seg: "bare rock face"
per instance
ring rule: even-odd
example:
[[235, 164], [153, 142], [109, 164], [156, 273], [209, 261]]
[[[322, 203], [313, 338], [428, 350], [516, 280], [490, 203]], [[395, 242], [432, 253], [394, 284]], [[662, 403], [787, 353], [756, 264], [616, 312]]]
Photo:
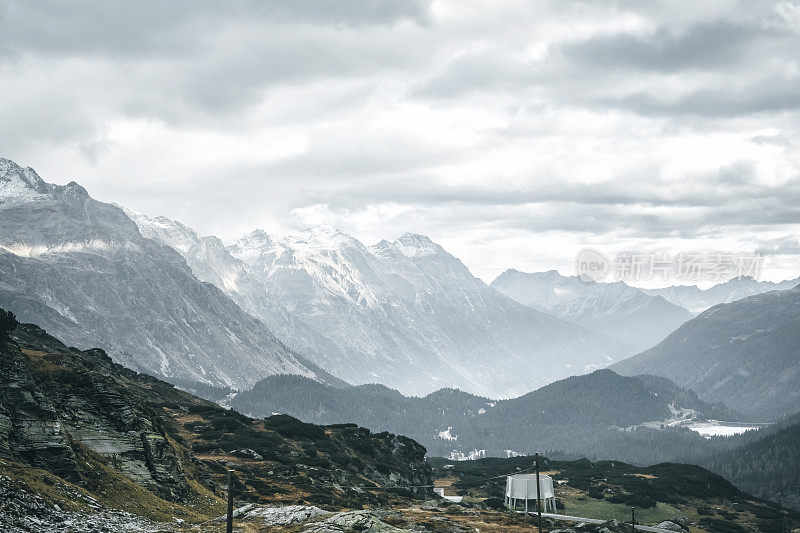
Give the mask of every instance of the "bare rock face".
[[[111, 376], [93, 371], [83, 365], [90, 362], [92, 369], [112, 365], [110, 358], [101, 350], [77, 351], [53, 344], [50, 348], [75, 357], [60, 359], [60, 366], [52, 365], [47, 356], [26, 343], [28, 339], [35, 338], [37, 348], [43, 332], [35, 326], [20, 325], [14, 335], [15, 342], [0, 343], [0, 456], [44, 468], [68, 480], [81, 479], [73, 446], [78, 445], [110, 460], [122, 472], [137, 483], [169, 500], [180, 500], [189, 490], [180, 460], [168, 442], [157, 415], [124, 393]], [[61, 365], [71, 360], [74, 366], [66, 368]], [[37, 368], [36, 380], [30, 369]]]
[[73, 451], [69, 445], [56, 409], [50, 400], [37, 386], [20, 350], [13, 343], [0, 341], [0, 457], [16, 460], [47, 469], [68, 480], [78, 479], [77, 467]]

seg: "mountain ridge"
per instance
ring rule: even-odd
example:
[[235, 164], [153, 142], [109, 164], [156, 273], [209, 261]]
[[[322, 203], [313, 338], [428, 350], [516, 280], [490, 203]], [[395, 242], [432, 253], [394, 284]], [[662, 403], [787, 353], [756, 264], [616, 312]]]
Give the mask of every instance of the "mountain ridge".
[[777, 290], [755, 295], [729, 303], [716, 305], [685, 324], [656, 346], [637, 355], [614, 364], [611, 368], [623, 374], [651, 373], [669, 378], [681, 386], [693, 389], [703, 398], [710, 401], [722, 401], [731, 407], [751, 416], [761, 416], [770, 421], [800, 411], [800, 348], [800, 286], [789, 290]]
[[[291, 347], [339, 377], [353, 383], [382, 382], [411, 394], [423, 394], [447, 385], [499, 397], [521, 393], [561, 377], [605, 366], [620, 355], [633, 353], [635, 349], [619, 341], [517, 304], [474, 277], [464, 264], [426, 236], [407, 233], [392, 241], [384, 240], [370, 247], [332, 227], [312, 227], [280, 237], [256, 229], [214, 255], [199, 256], [191, 249], [182, 253], [200, 279], [216, 284], [245, 309], [266, 322]], [[176, 223], [174, 233], [155, 226], [156, 218], [133, 216], [145, 234], [169, 245], [186, 248], [185, 226]], [[522, 374], [512, 370], [512, 365], [541, 370]], [[284, 314], [281, 326], [273, 317]], [[492, 353], [493, 361], [488, 363], [486, 353]]]
[[508, 269], [491, 282], [492, 287], [523, 305], [546, 312], [596, 331], [601, 332], [635, 345], [640, 349], [648, 348], [656, 344], [692, 316], [686, 309], [675, 305], [658, 295], [650, 295], [637, 288], [629, 286], [622, 282], [606, 283], [584, 282], [576, 276], [563, 276], [554, 270], [536, 273], [526, 273], [513, 269]]
[[132, 368], [163, 376], [214, 384], [244, 387], [271, 373], [297, 373], [323, 380], [331, 376], [288, 350], [261, 322], [245, 313], [215, 286], [197, 281], [181, 255], [173, 249], [141, 236], [136, 224], [118, 207], [92, 199], [84, 189], [73, 182], [64, 186], [47, 184], [31, 169], [23, 169], [9, 160], [0, 161], [0, 304], [12, 308], [23, 321], [40, 323], [71, 344], [78, 347], [103, 346], [117, 360]]

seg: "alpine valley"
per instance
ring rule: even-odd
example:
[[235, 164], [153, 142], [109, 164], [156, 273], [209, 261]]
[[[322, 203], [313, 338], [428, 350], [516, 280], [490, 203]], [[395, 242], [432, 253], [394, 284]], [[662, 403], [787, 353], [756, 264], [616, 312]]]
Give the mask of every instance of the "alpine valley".
[[[556, 496], [567, 510], [621, 519], [631, 504], [647, 509], [649, 523], [669, 522], [683, 530], [768, 530], [795, 523], [799, 506], [797, 416], [800, 411], [800, 290], [795, 279], [776, 284], [736, 278], [710, 288], [678, 287], [645, 290], [620, 283], [586, 283], [555, 271], [526, 273], [509, 268], [489, 285], [474, 276], [463, 263], [425, 235], [409, 233], [370, 245], [328, 226], [316, 226], [280, 235], [257, 230], [227, 244], [165, 217], [145, 215], [94, 199], [78, 183], [48, 184], [33, 170], [0, 158], [0, 322], [2, 381], [0, 388], [0, 476], [12, 489], [0, 491], [0, 522], [31, 531], [28, 519], [75, 524], [89, 516], [108, 529], [135, 522], [138, 531], [160, 530], [171, 519], [217, 528], [223, 472], [231, 465], [242, 478], [241, 519], [258, 531], [290, 525], [297, 531], [472, 531], [487, 520], [500, 530], [526, 530], [526, 523], [498, 509], [492, 475], [529, 464], [528, 454], [542, 453], [560, 484]], [[456, 487], [463, 499], [458, 511], [443, 519], [428, 490], [433, 483]], [[687, 480], [716, 488], [713, 502]], [[668, 485], [681, 486], [687, 497], [669, 495]], [[710, 516], [715, 504], [736, 510]], [[721, 426], [733, 436], [710, 436]], [[45, 503], [18, 494], [38, 493]], [[604, 529], [620, 531], [611, 521]]]

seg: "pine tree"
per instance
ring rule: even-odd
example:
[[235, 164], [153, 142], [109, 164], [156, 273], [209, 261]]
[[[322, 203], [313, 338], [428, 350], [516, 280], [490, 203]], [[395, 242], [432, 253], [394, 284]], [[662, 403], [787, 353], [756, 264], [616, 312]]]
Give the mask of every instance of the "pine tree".
[[8, 337], [13, 330], [18, 326], [18, 322], [13, 312], [4, 310], [5, 309], [0, 308], [0, 339], [4, 339]]

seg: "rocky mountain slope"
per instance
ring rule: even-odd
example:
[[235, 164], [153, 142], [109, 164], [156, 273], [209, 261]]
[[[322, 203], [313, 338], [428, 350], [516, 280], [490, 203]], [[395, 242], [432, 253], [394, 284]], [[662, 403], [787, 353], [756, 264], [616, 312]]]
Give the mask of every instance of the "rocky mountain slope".
[[696, 286], [674, 286], [656, 289], [642, 289], [645, 293], [661, 296], [674, 304], [685, 308], [696, 315], [720, 303], [730, 303], [754, 295], [776, 290], [788, 290], [800, 284], [800, 277], [776, 283], [767, 281], [756, 281], [751, 277], [733, 278], [704, 290]]
[[[285, 415], [255, 421], [178, 390], [164, 382], [113, 363], [104, 351], [69, 348], [34, 325], [24, 324], [15, 329], [10, 339], [0, 339], [0, 476], [17, 491], [34, 492], [63, 511], [95, 513], [103, 509], [120, 509], [155, 520], [207, 520], [223, 513], [223, 492], [228, 468], [234, 469], [239, 497], [247, 502], [308, 503], [346, 507], [392, 502], [394, 498], [414, 498], [415, 487], [430, 485], [430, 471], [424, 461], [425, 449], [410, 439], [386, 433], [378, 435], [352, 425], [325, 427], [306, 424]], [[7, 500], [0, 502], [0, 523], [8, 517]], [[387, 488], [371, 492], [368, 487]], [[18, 505], [34, 504], [19, 500]]]
[[[352, 383], [380, 382], [413, 394], [423, 394], [444, 386], [453, 386], [494, 396], [514, 395], [564, 376], [601, 367], [633, 350], [629, 345], [524, 308], [496, 293], [471, 275], [462, 263], [424, 236], [407, 234], [394, 242], [385, 241], [370, 247], [330, 227], [317, 227], [279, 238], [257, 230], [226, 249], [216, 237], [199, 237], [192, 229], [163, 217], [152, 218], [129, 212], [142, 234], [178, 250], [199, 278], [216, 285], [247, 311], [264, 321], [287, 345], [338, 376]], [[537, 368], [536, 372], [519, 373], [511, 367]]]
[[231, 254], [245, 262], [284, 308], [338, 347], [346, 357], [315, 362], [353, 383], [381, 382], [409, 394], [424, 394], [447, 385], [494, 397], [511, 397], [565, 376], [592, 371], [624, 356], [631, 348], [613, 339], [517, 304], [475, 278], [459, 260], [425, 236], [408, 234], [392, 242], [384, 241], [368, 248], [352, 237], [329, 228], [317, 227], [280, 239], [255, 231], [229, 248]]
[[0, 158], [0, 304], [14, 311], [22, 320], [40, 323], [71, 345], [80, 347], [103, 346], [115, 360], [135, 369], [172, 378], [245, 388], [266, 375], [291, 373], [325, 380], [328, 375], [286, 348], [263, 323], [244, 312], [219, 289], [195, 278], [182, 257], [171, 248], [142, 237], [135, 224], [117, 207], [94, 200], [75, 182], [62, 186], [45, 183], [31, 168], [24, 169], [9, 161]]
[[143, 236], [171, 247], [183, 256], [195, 277], [219, 288], [246, 312], [262, 321], [290, 350], [327, 366], [330, 362], [344, 359], [345, 355], [336, 344], [321, 335], [284, 307], [265, 286], [248, 265], [232, 255], [219, 238], [212, 236], [199, 237], [195, 231], [179, 222], [162, 217], [149, 217], [125, 209], [126, 214], [135, 222]]
[[732, 408], [751, 416], [772, 420], [800, 411], [800, 287], [789, 290], [769, 292], [711, 308], [682, 326], [658, 345], [636, 356], [612, 366], [615, 371], [628, 375], [648, 373], [667, 377], [681, 386], [690, 388], [709, 401], [724, 403]]
[[[260, 382], [251, 390], [240, 393], [231, 402], [236, 409], [259, 417], [276, 412], [285, 413], [313, 423], [353, 422], [377, 431], [390, 431], [405, 434], [424, 444], [431, 454], [448, 456], [453, 452], [467, 454], [474, 450], [484, 450], [488, 456], [505, 456], [507, 450], [519, 453], [553, 450], [580, 456], [590, 454], [639, 462], [658, 461], [677, 458], [689, 448], [702, 448], [706, 441], [690, 430], [659, 431], [660, 425], [677, 427], [693, 419], [713, 418], [728, 419], [736, 416], [723, 406], [709, 404], [698, 399], [695, 393], [679, 388], [665, 379], [651, 376], [623, 377], [608, 370], [600, 370], [588, 375], [567, 378], [520, 397], [508, 400], [496, 401], [451, 389], [443, 389], [423, 397], [407, 397], [394, 390], [378, 385], [335, 388], [299, 377], [275, 375]], [[642, 439], [655, 439], [655, 444], [640, 449]]]
[[556, 271], [525, 273], [512, 269], [504, 272], [491, 283], [492, 287], [517, 302], [611, 336], [633, 345], [640, 349], [645, 349], [655, 345], [684, 322], [692, 318], [692, 314], [684, 308], [669, 302], [660, 296], [648, 294], [623, 282], [609, 283], [582, 282], [577, 276], [562, 276]]

